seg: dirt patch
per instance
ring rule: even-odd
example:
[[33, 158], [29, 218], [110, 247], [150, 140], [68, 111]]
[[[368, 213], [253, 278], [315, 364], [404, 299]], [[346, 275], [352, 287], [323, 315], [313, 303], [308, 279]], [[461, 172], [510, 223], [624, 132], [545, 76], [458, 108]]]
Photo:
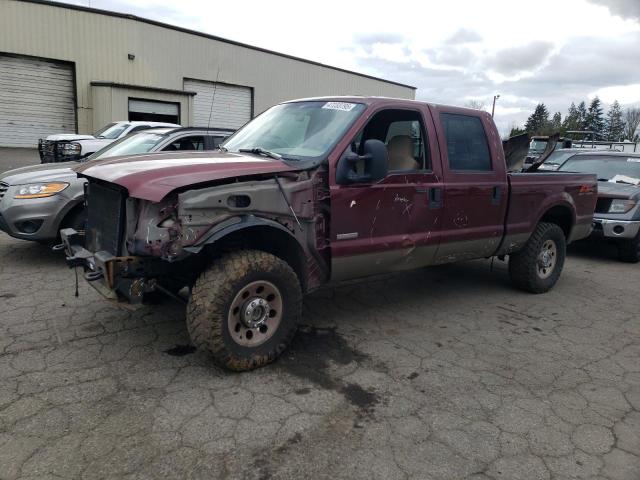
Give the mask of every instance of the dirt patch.
[[362, 362], [368, 359], [368, 356], [351, 347], [345, 339], [338, 334], [335, 327], [327, 328], [321, 328], [305, 325], [301, 325], [289, 349], [291, 356], [295, 356], [304, 361], [308, 360], [317, 363], [327, 364], [329, 360], [341, 365], [346, 365], [356, 362]]
[[356, 384], [346, 384], [341, 388], [341, 392], [351, 404], [357, 407], [358, 416], [361, 418], [371, 416], [373, 415], [375, 406], [381, 401], [377, 393], [373, 389], [367, 390]]

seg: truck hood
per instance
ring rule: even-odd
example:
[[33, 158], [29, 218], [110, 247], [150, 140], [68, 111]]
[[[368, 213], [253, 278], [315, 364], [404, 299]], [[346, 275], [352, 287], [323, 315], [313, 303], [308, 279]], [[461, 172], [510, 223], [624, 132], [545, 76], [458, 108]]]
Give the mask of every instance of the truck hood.
[[56, 134], [54, 135], [50, 135], [46, 137], [46, 140], [53, 141], [67, 141], [82, 140], [93, 139], [97, 138], [92, 135], [68, 134]]
[[107, 159], [90, 161], [78, 166], [73, 170], [83, 176], [93, 178], [116, 184], [127, 189], [131, 197], [158, 202], [173, 190], [209, 182], [244, 176], [292, 171], [297, 170], [283, 161], [261, 157], [257, 155], [220, 152], [204, 152], [200, 153], [188, 152], [179, 153], [166, 153], [144, 154], [125, 157], [112, 157]]
[[623, 183], [618, 183], [599, 181], [598, 184], [598, 195], [601, 197], [634, 199], [640, 196], [640, 187]]
[[32, 183], [48, 182], [65, 181], [69, 181], [77, 178], [77, 174], [71, 168], [79, 166], [78, 162], [65, 162], [63, 163], [51, 163], [34, 165], [11, 170], [0, 174], [0, 181], [12, 185], [22, 185]]

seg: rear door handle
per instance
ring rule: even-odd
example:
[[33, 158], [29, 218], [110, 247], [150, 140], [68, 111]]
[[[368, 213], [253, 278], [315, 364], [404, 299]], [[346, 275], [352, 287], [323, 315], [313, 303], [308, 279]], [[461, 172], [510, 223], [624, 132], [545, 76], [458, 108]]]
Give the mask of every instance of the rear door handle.
[[500, 205], [503, 187], [501, 186], [494, 186], [493, 189], [492, 201], [492, 205]]
[[431, 187], [429, 190], [429, 209], [437, 209], [442, 207], [442, 189], [439, 187]]

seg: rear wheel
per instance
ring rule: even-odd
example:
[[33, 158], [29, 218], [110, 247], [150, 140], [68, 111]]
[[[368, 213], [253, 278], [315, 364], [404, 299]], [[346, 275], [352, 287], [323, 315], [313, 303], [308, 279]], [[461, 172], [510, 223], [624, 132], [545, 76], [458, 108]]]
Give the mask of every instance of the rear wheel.
[[558, 225], [549, 223], [540, 223], [522, 250], [510, 255], [509, 262], [509, 272], [513, 284], [520, 289], [533, 293], [543, 293], [551, 289], [559, 279], [564, 264], [566, 253], [566, 242], [563, 230]]
[[618, 255], [620, 260], [625, 262], [634, 263], [638, 263], [640, 260], [640, 232], [634, 239], [626, 240], [622, 242], [618, 245]]
[[242, 250], [222, 257], [200, 275], [193, 288], [187, 309], [187, 326], [193, 345], [209, 350], [218, 363], [232, 370], [241, 371], [249, 370], [271, 363], [285, 350], [293, 338], [301, 312], [302, 294], [299, 280], [292, 268], [281, 259], [265, 252], [253, 250]]

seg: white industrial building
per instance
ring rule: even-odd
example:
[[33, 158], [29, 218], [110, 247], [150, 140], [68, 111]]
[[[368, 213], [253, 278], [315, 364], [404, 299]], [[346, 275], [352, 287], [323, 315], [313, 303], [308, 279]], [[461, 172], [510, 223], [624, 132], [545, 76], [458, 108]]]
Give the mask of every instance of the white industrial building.
[[237, 128], [271, 105], [288, 99], [324, 95], [376, 95], [413, 99], [416, 91], [413, 87], [349, 71], [130, 15], [40, 0], [0, 0], [0, 146], [34, 147], [38, 139], [53, 133], [91, 133], [111, 121], [124, 120], [148, 120], [169, 121], [188, 126], [207, 126]]

